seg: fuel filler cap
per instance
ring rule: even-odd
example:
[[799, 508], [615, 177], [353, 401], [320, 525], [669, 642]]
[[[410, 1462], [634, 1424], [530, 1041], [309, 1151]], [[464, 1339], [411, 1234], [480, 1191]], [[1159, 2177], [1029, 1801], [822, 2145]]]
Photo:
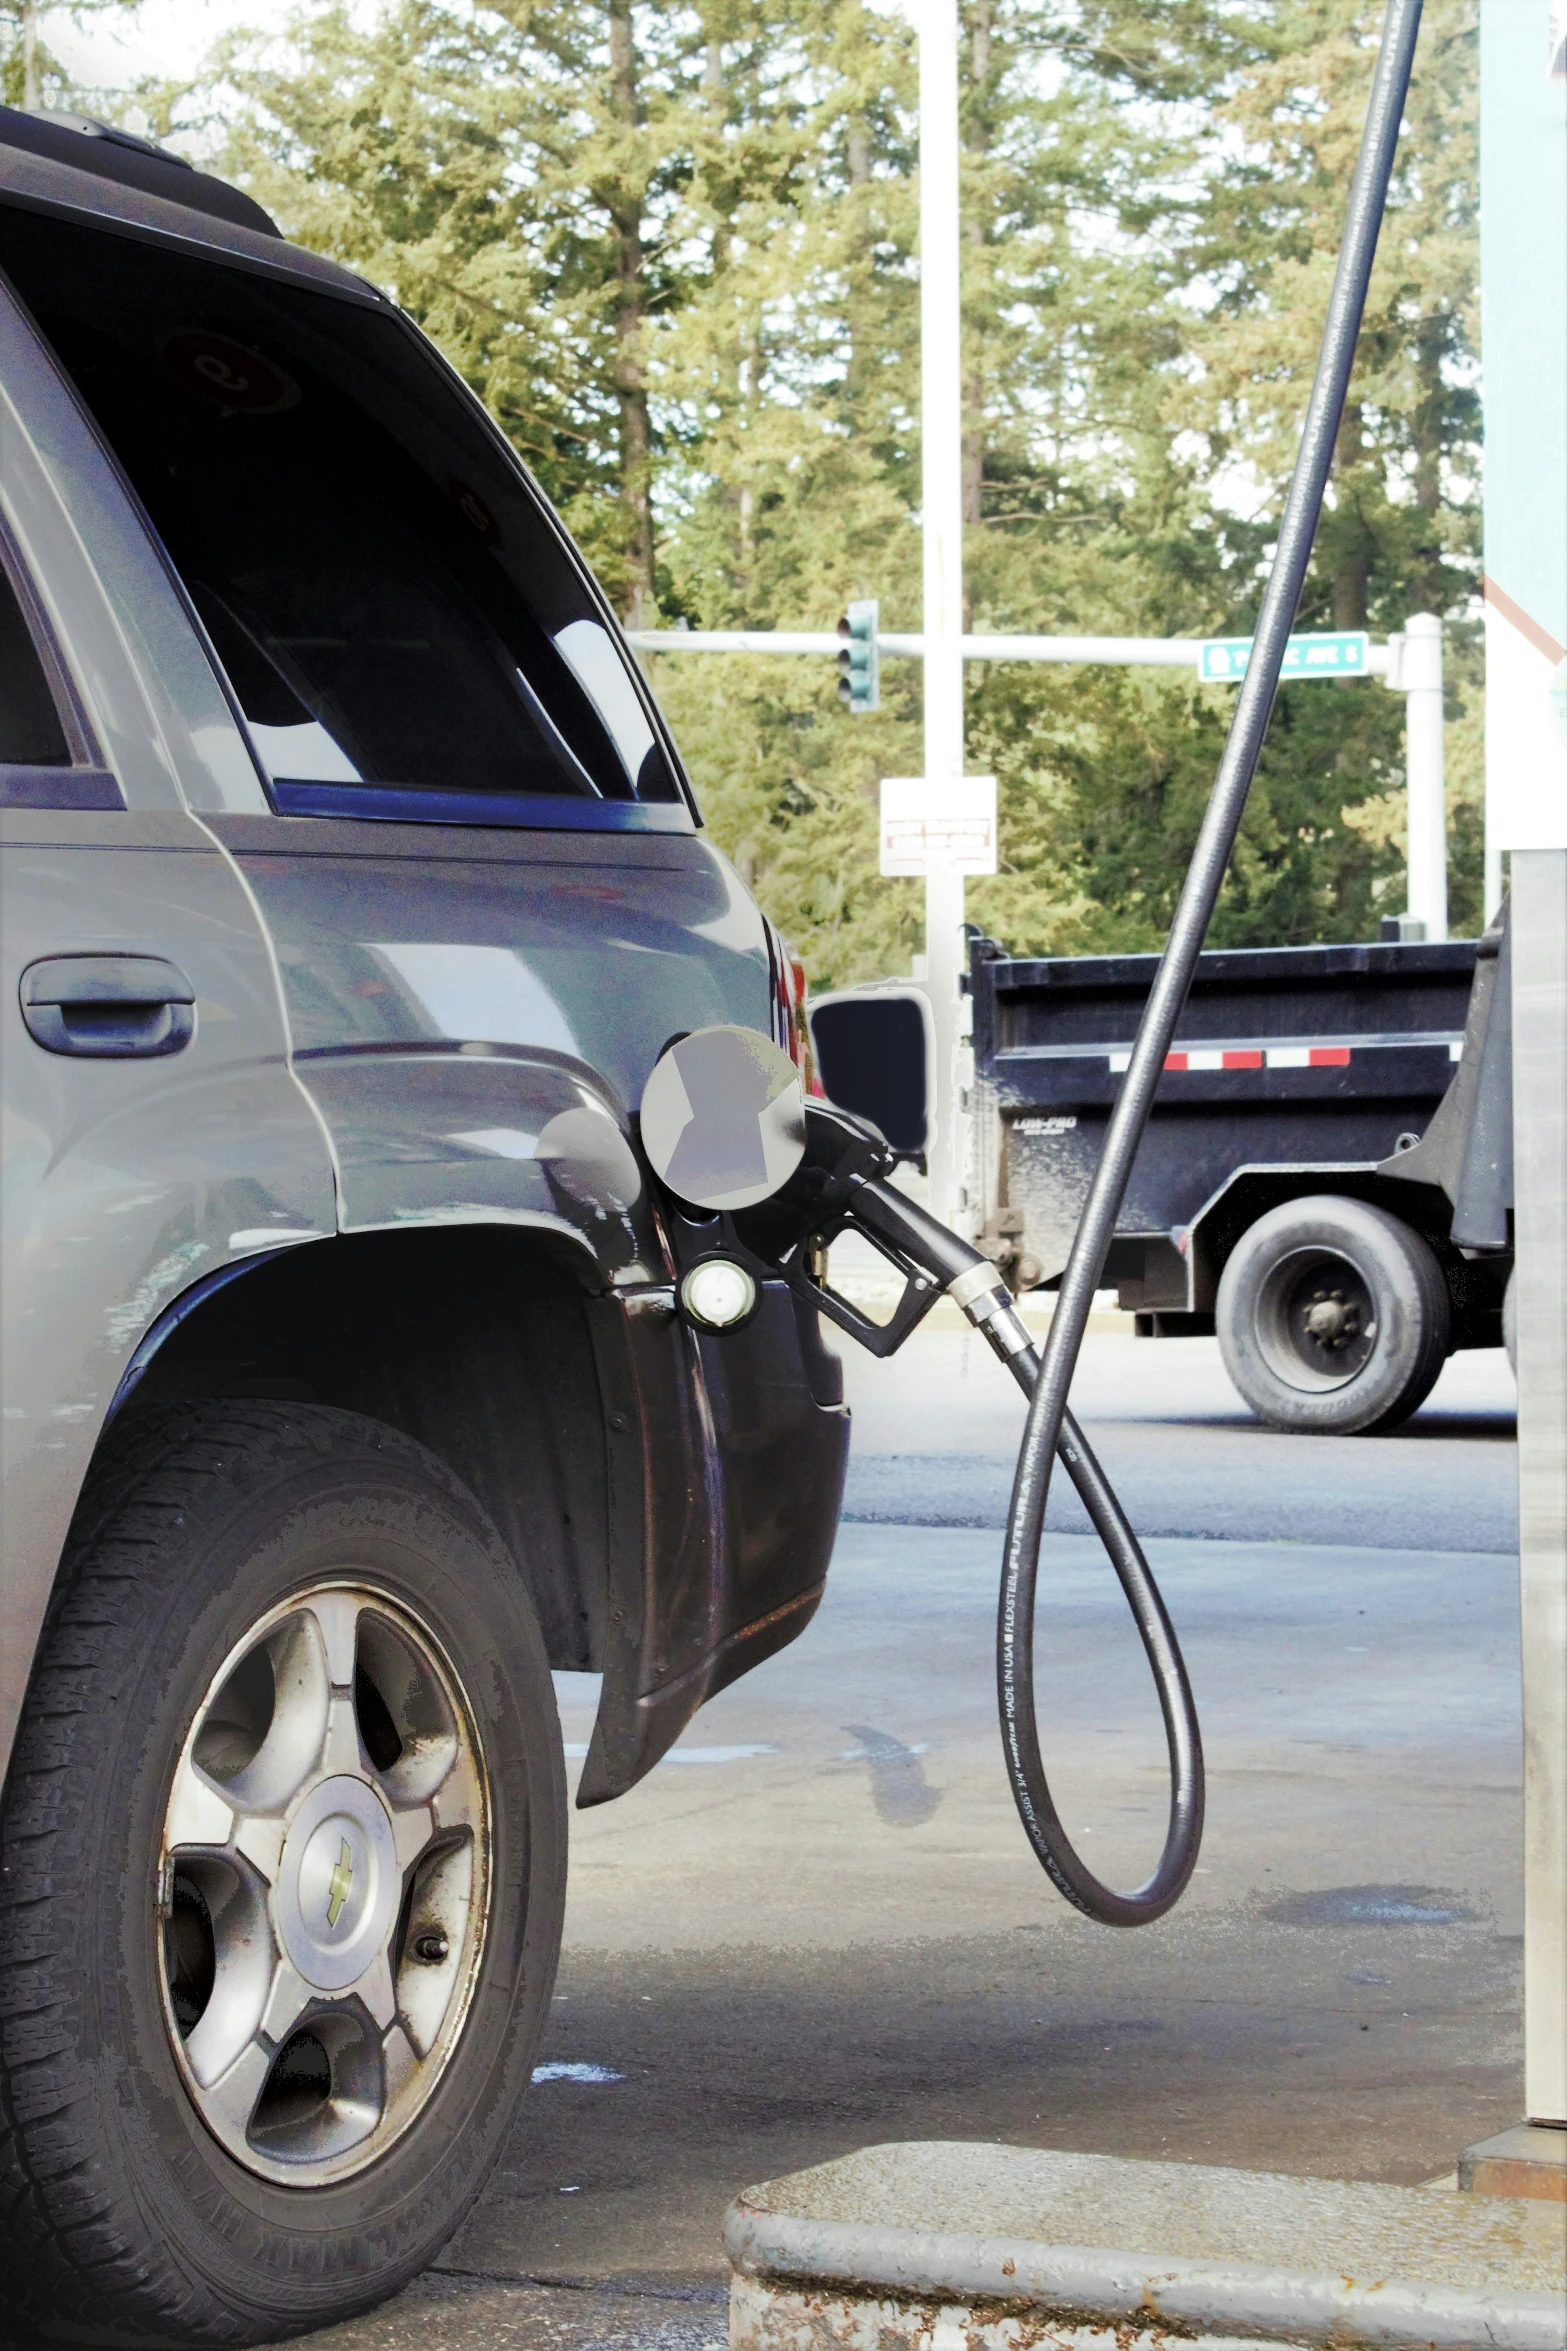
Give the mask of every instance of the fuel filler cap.
[[791, 1057], [763, 1033], [724, 1023], [694, 1031], [665, 1050], [649, 1075], [641, 1102], [641, 1140], [653, 1170], [679, 1199], [704, 1211], [739, 1210], [772, 1197], [788, 1182], [803, 1158], [806, 1138], [804, 1098], [799, 1073]]

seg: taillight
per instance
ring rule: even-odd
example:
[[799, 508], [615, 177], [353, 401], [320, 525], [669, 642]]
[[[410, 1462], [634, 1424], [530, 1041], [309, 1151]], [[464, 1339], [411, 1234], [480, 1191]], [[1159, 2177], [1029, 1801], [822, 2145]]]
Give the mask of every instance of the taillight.
[[807, 1092], [820, 1097], [822, 1090], [812, 1065], [806, 1010], [807, 983], [804, 964], [780, 935], [773, 932], [776, 1012], [778, 1037], [800, 1071]]
[[798, 1067], [805, 1071], [809, 1059], [809, 1033], [806, 1018], [806, 977], [803, 961], [786, 947], [786, 965], [790, 994], [794, 1040], [791, 1048]]
[[801, 1035], [803, 1024], [801, 1007], [803, 1000], [797, 988], [795, 975], [801, 968], [780, 938], [773, 964], [777, 1039], [803, 1071], [804, 1063]]
[[801, 1073], [806, 1093], [818, 1099], [825, 1099], [825, 1092], [815, 1068], [806, 1013], [807, 983], [804, 962], [783, 942], [785, 985], [787, 1000], [789, 1049]]

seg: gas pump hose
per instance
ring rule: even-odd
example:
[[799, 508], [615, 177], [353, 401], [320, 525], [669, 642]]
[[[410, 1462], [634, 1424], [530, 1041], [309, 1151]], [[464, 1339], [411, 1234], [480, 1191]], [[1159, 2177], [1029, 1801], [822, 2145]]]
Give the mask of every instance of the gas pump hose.
[[[1150, 1665], [1163, 1719], [1170, 1766], [1170, 1805], [1164, 1851], [1149, 1884], [1131, 1895], [1116, 1894], [1085, 1868], [1066, 1835], [1040, 1765], [1036, 1791], [1028, 1791], [1034, 1813], [1022, 1812], [1032, 1846], [1059, 1891], [1102, 1924], [1135, 1925], [1160, 1915], [1178, 1899], [1190, 1877], [1200, 1845], [1204, 1811], [1204, 1767], [1195, 1702], [1177, 1639], [1151, 1569], [1117, 1495], [1077, 1421], [1063, 1403], [1055, 1445], [1123, 1589]], [[945, 1282], [946, 1295], [969, 1317], [1030, 1399], [1037, 1394], [1041, 1362], [998, 1269], [906, 1197], [883, 1182], [864, 1181], [853, 1187], [853, 1222], [916, 1260]], [[998, 1636], [1005, 1652], [1020, 1649], [1032, 1664], [1034, 1589], [1012, 1595], [1003, 1579]], [[1003, 1739], [1010, 1765], [1013, 1748], [1003, 1683]], [[1034, 1756], [1039, 1757], [1030, 1681], [1027, 1700]]]
[[[1067, 1398], [1106, 1255], [1242, 818], [1274, 702], [1327, 483], [1393, 165], [1421, 13], [1421, 0], [1389, 0], [1356, 170], [1303, 433], [1245, 673], [1214, 787], [1062, 1280], [1054, 1314], [1036, 1371], [1019, 1350], [1009, 1359], [1031, 1398], [1010, 1505], [998, 1615], [997, 1671], [1003, 1747], [1017, 1809], [1036, 1856], [1065, 1899], [1104, 1924], [1130, 1926], [1157, 1920], [1180, 1897], [1195, 1865], [1203, 1814], [1202, 1758], [1192, 1694], [1162, 1602], [1124, 1514], [1068, 1411]], [[1053, 1461], [1060, 1452], [1126, 1592], [1154, 1674], [1170, 1749], [1171, 1803], [1165, 1849], [1150, 1879], [1133, 1893], [1119, 1893], [1100, 1882], [1073, 1847], [1053, 1802], [1041, 1755], [1034, 1694], [1034, 1625], [1037, 1572]]]

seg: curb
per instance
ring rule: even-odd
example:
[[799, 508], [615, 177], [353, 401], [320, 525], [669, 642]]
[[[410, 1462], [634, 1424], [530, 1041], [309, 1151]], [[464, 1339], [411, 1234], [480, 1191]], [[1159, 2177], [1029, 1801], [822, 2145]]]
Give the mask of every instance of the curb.
[[[1191, 2185], [1213, 2197], [1230, 2190], [1243, 2214], [1248, 2194], [1283, 2205], [1294, 2188], [1306, 2204], [1323, 2189], [1346, 2209], [1364, 2195], [1381, 2233], [1402, 2221], [1415, 2262], [1422, 2231], [1443, 2235], [1443, 2206], [1459, 2203], [1413, 2191], [1293, 2180], [1193, 2166], [1141, 2164], [956, 2146], [878, 2149], [743, 2193], [728, 2209], [724, 2235], [734, 2277], [732, 2338], [737, 2351], [779, 2351], [836, 2341], [866, 2351], [923, 2343], [943, 2351], [993, 2351], [1031, 2339], [1048, 2313], [1051, 2341], [1115, 2334], [1123, 2343], [1172, 2336], [1209, 2342], [1374, 2347], [1374, 2351], [1562, 2351], [1567, 2339], [1567, 2294], [1542, 2289], [1541, 2230], [1531, 2221], [1516, 2230], [1518, 2283], [1494, 2273], [1515, 2239], [1516, 2212], [1481, 2214], [1464, 2198], [1452, 2222], [1459, 2249], [1436, 2270], [1462, 2263], [1477, 2217], [1497, 2239], [1493, 2256], [1477, 2263], [1478, 2281], [1386, 2274], [1146, 2251], [925, 2225], [934, 2158], [952, 2158], [955, 2175], [981, 2158], [1004, 2180], [1006, 2157], [1029, 2182], [1040, 2181], [1043, 2230], [1048, 2231], [1049, 2181], [1090, 2165], [1101, 2194], [1121, 2176], [1143, 2204], [1169, 2174], [1173, 2196]], [[822, 2205], [868, 2202], [881, 2175], [904, 2221], [831, 2216]], [[921, 2166], [917, 2194], [898, 2178], [899, 2155]]]

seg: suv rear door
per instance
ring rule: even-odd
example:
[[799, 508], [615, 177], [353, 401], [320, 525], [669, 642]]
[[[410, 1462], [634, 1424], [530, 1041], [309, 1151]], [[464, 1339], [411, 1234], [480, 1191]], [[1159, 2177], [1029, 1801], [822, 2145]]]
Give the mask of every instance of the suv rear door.
[[259, 1253], [334, 1224], [331, 1159], [316, 1115], [288, 1071], [286, 1022], [270, 944], [248, 888], [198, 810], [265, 808], [255, 766], [167, 575], [111, 465], [21, 308], [0, 285], [0, 1073], [4, 1087], [3, 1422], [4, 1623], [0, 1636], [0, 1763], [7, 1753], [38, 1630], [87, 1461], [140, 1341], [173, 1302]]

